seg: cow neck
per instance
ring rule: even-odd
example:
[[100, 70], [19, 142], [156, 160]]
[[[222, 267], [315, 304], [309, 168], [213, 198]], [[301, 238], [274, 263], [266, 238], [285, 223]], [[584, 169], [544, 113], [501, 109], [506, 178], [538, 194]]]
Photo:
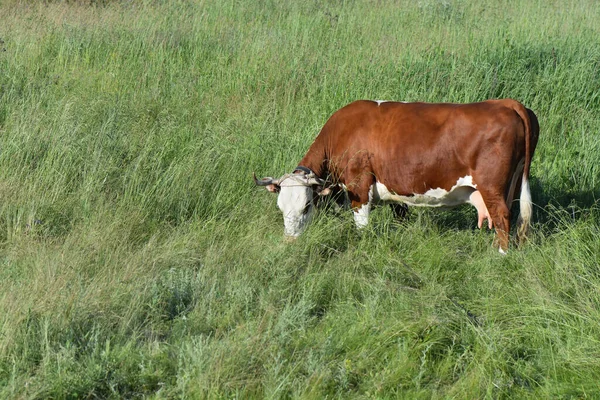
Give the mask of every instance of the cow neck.
[[322, 178], [326, 175], [326, 171], [324, 169], [325, 155], [325, 151], [326, 147], [323, 139], [318, 136], [313, 143], [303, 158], [299, 161], [298, 165], [308, 169], [315, 174], [316, 177]]

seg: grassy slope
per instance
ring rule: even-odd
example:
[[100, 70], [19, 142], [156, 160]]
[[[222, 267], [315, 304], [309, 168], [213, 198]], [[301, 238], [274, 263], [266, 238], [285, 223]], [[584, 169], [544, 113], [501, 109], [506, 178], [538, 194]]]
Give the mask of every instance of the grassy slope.
[[[259, 2], [123, 2], [97, 6], [25, 3], [0, 5], [0, 37], [5, 41], [0, 63], [0, 397], [274, 397], [348, 397], [475, 398], [596, 396], [600, 391], [600, 259], [598, 192], [600, 157], [600, 83], [600, 8], [594, 1], [537, 1], [305, 2], [263, 0]], [[514, 97], [537, 112], [542, 132], [532, 171], [536, 224], [528, 247], [500, 258], [491, 248], [492, 233], [475, 230], [476, 212], [467, 208], [441, 213], [417, 210], [402, 224], [393, 223], [388, 209], [375, 211], [371, 227], [359, 237], [348, 213], [325, 210], [299, 242], [289, 246], [281, 242], [282, 222], [273, 196], [253, 187], [250, 173], [278, 176], [294, 167], [328, 116], [343, 104], [359, 98], [464, 102], [497, 97]]]

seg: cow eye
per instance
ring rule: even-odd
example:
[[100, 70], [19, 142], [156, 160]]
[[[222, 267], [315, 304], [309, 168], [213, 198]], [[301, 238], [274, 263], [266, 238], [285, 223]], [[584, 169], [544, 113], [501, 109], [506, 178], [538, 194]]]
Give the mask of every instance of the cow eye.
[[310, 202], [306, 204], [302, 211], [302, 212], [304, 215], [308, 213], [310, 209], [311, 204]]

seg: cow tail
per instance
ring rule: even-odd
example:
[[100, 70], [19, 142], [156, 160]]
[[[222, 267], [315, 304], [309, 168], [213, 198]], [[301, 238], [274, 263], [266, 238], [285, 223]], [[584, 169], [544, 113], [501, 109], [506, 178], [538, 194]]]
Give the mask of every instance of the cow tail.
[[537, 140], [539, 129], [535, 115], [524, 107], [522, 104], [518, 103], [513, 107], [522, 120], [525, 130], [525, 159], [521, 184], [520, 201], [520, 213], [517, 222], [517, 238], [519, 246], [526, 241], [533, 211], [533, 206], [529, 182], [530, 165]]

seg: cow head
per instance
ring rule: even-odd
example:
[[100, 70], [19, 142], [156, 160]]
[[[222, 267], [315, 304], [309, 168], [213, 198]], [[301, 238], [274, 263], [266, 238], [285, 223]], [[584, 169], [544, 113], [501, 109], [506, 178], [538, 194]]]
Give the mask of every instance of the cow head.
[[296, 170], [291, 174], [287, 174], [278, 179], [268, 178], [257, 179], [255, 174], [254, 179], [257, 186], [265, 186], [269, 192], [278, 193], [278, 197], [277, 204], [283, 214], [284, 220], [284, 235], [289, 239], [295, 239], [304, 231], [314, 212], [315, 203], [318, 196], [323, 196], [327, 195], [331, 192], [331, 188], [324, 188], [325, 182], [313, 173], [307, 173], [303, 171]]

